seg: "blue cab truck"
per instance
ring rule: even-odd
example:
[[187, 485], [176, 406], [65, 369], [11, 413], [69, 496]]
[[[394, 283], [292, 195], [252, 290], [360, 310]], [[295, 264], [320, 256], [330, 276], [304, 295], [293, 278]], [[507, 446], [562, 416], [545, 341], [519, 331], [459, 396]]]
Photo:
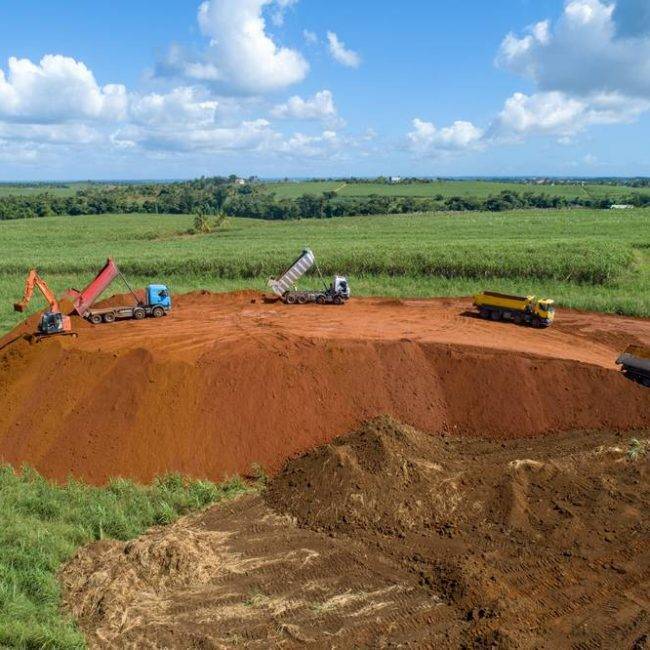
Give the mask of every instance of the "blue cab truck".
[[[130, 319], [141, 320], [147, 317], [160, 318], [171, 312], [172, 304], [170, 293], [167, 286], [163, 284], [151, 284], [147, 286], [145, 293], [145, 301], [141, 300], [131, 288], [112, 258], [109, 258], [104, 266], [90, 283], [83, 290], [69, 289], [67, 295], [73, 299], [74, 310], [77, 314], [94, 324], [111, 323], [121, 319]], [[119, 275], [134, 298], [135, 304], [110, 307], [93, 307], [94, 303], [108, 287]]]
[[146, 300], [143, 302], [139, 301], [134, 305], [98, 308], [90, 308], [86, 314], [86, 318], [93, 324], [98, 324], [102, 322], [109, 323], [123, 319], [130, 319], [141, 320], [147, 317], [159, 318], [165, 316], [171, 311], [172, 303], [170, 294], [166, 285], [162, 284], [151, 284], [146, 287]]

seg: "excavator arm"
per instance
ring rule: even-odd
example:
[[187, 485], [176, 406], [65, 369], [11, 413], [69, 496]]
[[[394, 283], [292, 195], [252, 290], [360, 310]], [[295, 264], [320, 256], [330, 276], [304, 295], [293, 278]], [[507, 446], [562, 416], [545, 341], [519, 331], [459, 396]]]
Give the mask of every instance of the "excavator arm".
[[49, 305], [49, 311], [52, 313], [60, 313], [60, 308], [56, 297], [47, 284], [38, 274], [36, 270], [32, 268], [27, 277], [23, 297], [21, 301], [14, 304], [14, 311], [23, 312], [27, 307], [33, 295], [35, 287], [40, 291]]

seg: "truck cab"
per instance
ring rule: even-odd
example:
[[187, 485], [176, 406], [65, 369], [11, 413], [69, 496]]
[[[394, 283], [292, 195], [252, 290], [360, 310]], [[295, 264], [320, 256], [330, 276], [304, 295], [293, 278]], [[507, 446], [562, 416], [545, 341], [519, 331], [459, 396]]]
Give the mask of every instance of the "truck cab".
[[347, 300], [350, 296], [350, 291], [348, 282], [346, 277], [340, 276], [335, 276], [332, 283], [332, 289], [334, 294], [338, 295]]
[[534, 311], [540, 320], [542, 325], [549, 325], [553, 322], [555, 315], [554, 301], [549, 299], [538, 300], [535, 306]]
[[149, 284], [146, 290], [147, 306], [153, 307], [158, 306], [162, 307], [168, 312], [171, 308], [171, 297], [167, 286], [163, 284]]

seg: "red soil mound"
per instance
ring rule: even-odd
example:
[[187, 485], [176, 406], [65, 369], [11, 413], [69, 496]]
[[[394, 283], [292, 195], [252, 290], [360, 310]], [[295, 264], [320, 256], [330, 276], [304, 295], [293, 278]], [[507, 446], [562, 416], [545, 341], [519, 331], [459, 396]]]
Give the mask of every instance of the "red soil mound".
[[603, 341], [615, 330], [632, 342], [647, 342], [648, 321], [567, 313], [555, 329], [541, 331], [462, 316], [467, 301], [404, 301], [358, 300], [340, 308], [262, 304], [251, 291], [220, 296], [199, 292], [178, 297], [173, 314], [164, 319], [93, 326], [74, 318], [79, 338], [53, 338], [32, 344], [20, 338], [0, 349], [0, 393], [4, 396], [0, 419], [0, 458], [15, 465], [30, 463], [49, 478], [64, 479], [71, 474], [97, 484], [119, 474], [145, 481], [162, 472], [175, 471], [217, 479], [235, 473], [246, 473], [255, 462], [274, 473], [288, 457], [326, 442], [376, 415], [387, 414], [427, 432], [453, 431], [466, 434], [505, 437], [533, 436], [553, 430], [600, 429], [629, 430], [650, 426], [650, 391], [624, 379], [612, 364], [619, 351]]
[[81, 549], [60, 573], [65, 609], [74, 616], [92, 648], [152, 647], [161, 648], [267, 648], [646, 648], [648, 624], [647, 585], [650, 574], [647, 559], [649, 491], [646, 436], [632, 446], [628, 435], [609, 432], [581, 432], [499, 442], [455, 436], [433, 436], [380, 417], [357, 430], [289, 462], [264, 492], [221, 504], [128, 542], [102, 541]]

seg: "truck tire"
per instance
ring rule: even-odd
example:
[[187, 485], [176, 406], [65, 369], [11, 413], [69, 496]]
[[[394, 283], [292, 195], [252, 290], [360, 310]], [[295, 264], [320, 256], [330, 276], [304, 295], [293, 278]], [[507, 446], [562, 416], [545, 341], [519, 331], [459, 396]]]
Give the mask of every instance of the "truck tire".
[[296, 296], [292, 294], [288, 294], [285, 298], [286, 305], [287, 304], [295, 304], [296, 300]]
[[493, 321], [497, 321], [501, 320], [501, 316], [500, 312], [496, 310], [492, 310], [490, 313], [490, 317]]
[[89, 320], [92, 324], [98, 325], [102, 322], [102, 318], [100, 314], [94, 314], [90, 315]]
[[316, 299], [317, 304], [322, 305], [326, 304], [326, 300], [325, 296], [321, 295], [318, 295]]
[[480, 308], [479, 311], [479, 316], [484, 319], [488, 319], [490, 318], [490, 314], [489, 310], [484, 308]]
[[133, 312], [133, 318], [136, 320], [141, 320], [145, 318], [146, 316], [146, 312], [144, 308], [135, 308]]
[[343, 304], [343, 301], [341, 297], [340, 296], [336, 296], [333, 298], [333, 302], [335, 305], [339, 305]]
[[115, 313], [113, 312], [108, 312], [103, 315], [103, 319], [105, 323], [112, 323], [116, 320]]
[[297, 300], [298, 304], [306, 304], [308, 301], [308, 299], [306, 295], [302, 294], [300, 295], [299, 295]]
[[159, 306], [153, 308], [151, 313], [154, 318], [161, 318], [165, 313], [163, 308]]
[[515, 324], [520, 325], [522, 322], [522, 318], [521, 314], [515, 313], [512, 318], [512, 319]]

